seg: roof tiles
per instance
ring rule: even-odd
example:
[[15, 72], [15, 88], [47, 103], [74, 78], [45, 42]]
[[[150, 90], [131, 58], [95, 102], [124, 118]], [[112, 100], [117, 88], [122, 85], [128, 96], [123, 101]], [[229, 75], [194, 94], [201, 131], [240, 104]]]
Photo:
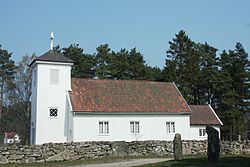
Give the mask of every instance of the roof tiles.
[[221, 121], [219, 119], [216, 114], [213, 110], [209, 105], [190, 105], [190, 107], [192, 111], [190, 117], [190, 124], [193, 125], [222, 125]]
[[79, 78], [72, 78], [72, 91], [69, 93], [72, 105], [73, 111], [78, 112], [159, 112], [182, 113], [189, 113], [190, 109], [186, 103], [184, 99], [178, 90], [174, 83], [160, 82], [145, 81], [123, 80], [98, 80]]

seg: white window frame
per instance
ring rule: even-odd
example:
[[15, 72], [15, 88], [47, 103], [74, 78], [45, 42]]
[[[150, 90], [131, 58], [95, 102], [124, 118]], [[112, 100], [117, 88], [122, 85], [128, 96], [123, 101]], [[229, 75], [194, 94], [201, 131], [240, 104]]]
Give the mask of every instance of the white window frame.
[[140, 121], [130, 121], [130, 134], [140, 134]]
[[98, 127], [99, 135], [109, 135], [110, 130], [109, 125], [109, 121], [98, 121]]
[[58, 85], [59, 83], [59, 69], [50, 69], [50, 84], [53, 85]]
[[169, 134], [175, 134], [175, 130], [176, 132], [175, 127], [175, 122], [173, 121], [166, 121], [166, 133]]
[[199, 128], [198, 135], [199, 133], [199, 137], [206, 137], [206, 129], [204, 128]]
[[[51, 119], [58, 119], [59, 117], [59, 108], [57, 107], [49, 107], [48, 113], [48, 117]], [[53, 109], [57, 109], [57, 116], [50, 116], [50, 110]]]

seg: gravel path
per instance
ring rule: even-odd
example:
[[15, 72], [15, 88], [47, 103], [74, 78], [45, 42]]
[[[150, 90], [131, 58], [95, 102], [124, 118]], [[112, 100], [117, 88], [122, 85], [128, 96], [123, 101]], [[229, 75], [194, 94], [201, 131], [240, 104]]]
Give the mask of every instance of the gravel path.
[[171, 159], [163, 158], [146, 158], [142, 159], [134, 159], [128, 160], [117, 162], [108, 163], [98, 164], [90, 164], [75, 166], [76, 167], [130, 167], [142, 165], [147, 164], [160, 162], [169, 160]]

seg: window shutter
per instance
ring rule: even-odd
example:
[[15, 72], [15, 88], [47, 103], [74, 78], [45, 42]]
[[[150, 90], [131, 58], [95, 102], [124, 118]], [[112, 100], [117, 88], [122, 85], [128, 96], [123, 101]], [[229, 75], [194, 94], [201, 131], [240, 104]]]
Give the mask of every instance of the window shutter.
[[57, 69], [50, 69], [50, 84], [58, 85], [57, 84], [59, 83], [59, 70]]

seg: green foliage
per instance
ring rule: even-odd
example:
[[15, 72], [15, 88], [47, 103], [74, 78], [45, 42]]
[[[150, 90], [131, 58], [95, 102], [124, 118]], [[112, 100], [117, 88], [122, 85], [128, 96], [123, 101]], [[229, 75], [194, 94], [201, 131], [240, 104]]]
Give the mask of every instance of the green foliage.
[[157, 67], [153, 67], [146, 65], [145, 66], [145, 75], [143, 79], [147, 80], [158, 81], [162, 81], [163, 79], [162, 73], [161, 69]]
[[193, 42], [186, 34], [183, 30], [176, 34], [172, 42], [169, 42], [170, 46], [169, 50], [167, 52], [167, 56], [163, 74], [164, 80], [175, 82], [189, 104], [209, 104], [214, 108], [221, 118], [224, 123], [223, 129], [223, 138], [232, 140], [237, 139], [238, 135], [244, 135], [245, 125], [243, 117], [244, 113], [249, 111], [249, 95], [250, 91], [249, 72], [249, 62], [247, 58], [247, 54], [241, 44], [237, 42], [234, 50], [229, 50], [229, 52], [223, 51], [219, 58], [216, 54], [217, 49], [207, 44], [197, 43]]
[[167, 57], [163, 74], [165, 82], [166, 81], [168, 81], [175, 82], [180, 90], [187, 101], [188, 103], [193, 104], [199, 104], [198, 97], [199, 92], [197, 90], [200, 79], [200, 55], [197, 51], [195, 43], [189, 38], [183, 30], [182, 30], [177, 34], [174, 36], [177, 37], [173, 39], [173, 42], [169, 42], [170, 46], [169, 50], [165, 53], [167, 53]]
[[[21, 144], [29, 144], [30, 125], [30, 110], [28, 106], [29, 106], [32, 104], [28, 101], [24, 102], [17, 103], [9, 106], [7, 107], [3, 113], [2, 121], [1, 122], [0, 126], [2, 127], [0, 133], [3, 137], [4, 132], [15, 132], [19, 134], [21, 138]], [[28, 109], [28, 116], [27, 114], [27, 110]], [[28, 107], [27, 108], [23, 108], [26, 107]]]
[[220, 95], [221, 99], [220, 104], [218, 110], [219, 110], [224, 121], [226, 126], [223, 130], [230, 134], [224, 137], [230, 139], [237, 139], [238, 135], [244, 135], [245, 125], [243, 116], [245, 112], [249, 112], [249, 85], [250, 87], [249, 78], [249, 73], [248, 69], [249, 65], [249, 62], [247, 58], [247, 54], [243, 47], [240, 43], [236, 43], [235, 50], [229, 50], [229, 52], [223, 51], [219, 62], [221, 69], [221, 73], [226, 74], [229, 79], [223, 83], [228, 83], [226, 88], [224, 84], [224, 89], [221, 89]]
[[[11, 54], [13, 53], [10, 53], [6, 50], [5, 49], [1, 49], [1, 44], [0, 47], [0, 96], [0, 105], [3, 106], [3, 103], [5, 99], [3, 99], [4, 97], [4, 95], [8, 89], [11, 89], [14, 85], [13, 79], [14, 79], [15, 72], [16, 68], [13, 60], [11, 60]], [[1, 119], [1, 115], [0, 117]]]
[[206, 43], [205, 44], [198, 43], [196, 46], [197, 53], [199, 54], [199, 63], [200, 73], [198, 84], [199, 90], [198, 98], [199, 96], [199, 104], [203, 104], [207, 102], [209, 104], [215, 107], [216, 99], [215, 97], [216, 89], [215, 85], [218, 84], [219, 73], [218, 68], [216, 55], [217, 49], [211, 46]]
[[3, 116], [1, 124], [1, 127], [3, 127], [1, 131], [2, 135], [5, 132], [17, 132], [20, 136], [22, 140], [20, 141], [24, 144], [28, 144], [29, 142], [29, 135], [31, 111], [30, 97], [31, 95], [31, 84], [32, 72], [30, 67], [29, 69], [29, 65], [34, 58], [36, 57], [34, 53], [31, 57], [27, 55], [23, 56], [21, 61], [17, 63], [16, 71], [13, 82], [15, 83], [15, 86], [10, 89], [8, 89], [8, 96], [9, 104], [6, 109], [6, 111]]
[[140, 52], [137, 52], [136, 48], [134, 48], [129, 51], [125, 50], [127, 49], [122, 49], [118, 52], [111, 51], [111, 50], [107, 44], [103, 45], [100, 45], [97, 49], [96, 60], [97, 64], [96, 69], [96, 74], [98, 78], [105, 79], [113, 79], [140, 80], [145, 79], [154, 80], [158, 79], [161, 72], [160, 69], [156, 68], [152, 68], [146, 65], [143, 56]]
[[[13, 81], [16, 68], [14, 63], [15, 62], [11, 60], [11, 53], [10, 53], [6, 50], [1, 48], [1, 44], [0, 46], [0, 126], [0, 132], [2, 131], [3, 126], [2, 125], [2, 114], [4, 103], [7, 103], [7, 98], [6, 98], [8, 91], [14, 87], [14, 83]], [[1, 136], [3, 135], [0, 133], [0, 137]], [[2, 142], [1, 140], [0, 143]]]
[[[137, 48], [133, 48], [129, 51], [125, 49], [122, 49], [118, 52], [113, 51], [110, 49], [108, 44], [101, 45], [96, 48], [97, 53], [92, 55], [90, 54], [84, 54], [82, 48], [80, 48], [78, 44], [73, 44], [68, 47], [61, 50], [63, 55], [73, 60], [74, 64], [72, 70], [72, 77], [95, 78], [105, 79], [134, 80], [161, 80], [161, 70], [156, 67], [151, 67], [146, 65], [142, 54], [135, 49]], [[60, 52], [61, 52], [60, 46], [53, 48]]]
[[73, 60], [74, 62], [74, 64], [72, 68], [72, 76], [75, 77], [92, 78], [94, 77], [94, 73], [93, 69], [95, 65], [95, 59], [93, 55], [85, 54], [83, 53], [83, 49], [79, 47], [79, 44], [72, 44], [67, 48], [63, 48], [62, 50], [62, 54], [67, 57]]

